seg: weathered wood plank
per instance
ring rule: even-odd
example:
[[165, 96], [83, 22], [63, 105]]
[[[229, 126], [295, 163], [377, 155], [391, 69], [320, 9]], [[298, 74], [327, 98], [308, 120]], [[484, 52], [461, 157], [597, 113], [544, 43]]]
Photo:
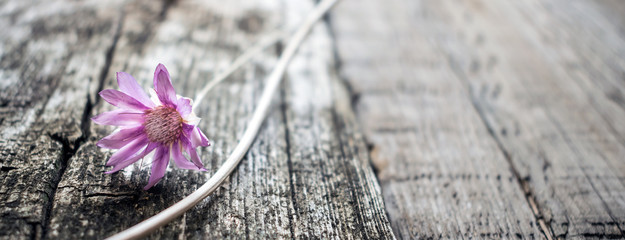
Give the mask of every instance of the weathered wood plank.
[[388, 212], [393, 228], [398, 237], [409, 239], [445, 238], [450, 239], [475, 238], [495, 239], [500, 238], [544, 238], [517, 179], [504, 155], [490, 135], [479, 114], [472, 105], [466, 80], [455, 75], [441, 46], [453, 40], [440, 21], [439, 11], [447, 11], [436, 1], [347, 1], [337, 7], [330, 17], [336, 39], [339, 58], [342, 63], [340, 72], [352, 86], [357, 114], [372, 148], [371, 153], [373, 164], [377, 170]]
[[[343, 85], [335, 75], [331, 39], [325, 26], [320, 23], [305, 43], [288, 72], [281, 96], [276, 96], [272, 111], [252, 148], [227, 183], [214, 194], [177, 220], [156, 232], [152, 238], [317, 238], [378, 239], [393, 238], [376, 179], [369, 164], [363, 140], [357, 129]], [[89, 128], [90, 136], [70, 161], [57, 190], [51, 215], [50, 238], [100, 238], [124, 229], [158, 212], [196, 189], [209, 178], [234, 147], [250, 117], [263, 86], [263, 81], [276, 59], [276, 50], [265, 53], [210, 93], [196, 112], [203, 119], [200, 125], [212, 141], [214, 146], [203, 149], [202, 156], [208, 172], [204, 173], [170, 168], [162, 181], [148, 192], [141, 190], [147, 181], [149, 164], [134, 167], [112, 175], [103, 174], [108, 168], [103, 165], [111, 153], [95, 147], [95, 141], [111, 132], [112, 128], [93, 125]], [[280, 28], [291, 31], [312, 7], [312, 1], [278, 3], [271, 1], [200, 2], [182, 1], [166, 6], [153, 6], [152, 1], [138, 1], [127, 6], [118, 43], [105, 85], [114, 88], [114, 72], [121, 70], [131, 73], [146, 87], [150, 87], [153, 68], [162, 61], [169, 69], [178, 93], [191, 97], [209, 79], [258, 38]], [[100, 112], [111, 109], [107, 104], [99, 103], [93, 112]]]
[[[622, 101], [623, 87], [622, 74], [625, 45], [622, 28], [622, 9], [614, 6], [623, 3], [610, 1], [438, 1], [424, 3], [412, 9], [421, 24], [409, 25], [430, 41], [412, 41], [410, 46], [417, 54], [429, 56], [433, 53], [424, 48], [434, 48], [443, 60], [433, 61], [412, 58], [415, 54], [403, 52], [393, 57], [406, 61], [427, 64], [434, 68], [449, 68], [470, 93], [471, 101], [500, 147], [510, 161], [538, 219], [544, 222], [547, 233], [560, 238], [622, 238], [625, 212], [625, 190], [623, 184], [625, 171], [622, 122], [625, 118]], [[396, 100], [366, 96], [388, 92], [388, 85], [370, 87], [367, 73], [357, 73], [363, 66], [345, 64], [344, 71], [356, 89], [362, 93], [359, 115], [364, 117], [366, 129], [385, 120], [392, 123], [384, 126], [404, 126], [399, 130], [414, 129], [410, 124], [402, 125], [398, 118], [418, 119], [429, 112], [397, 111], [378, 102], [401, 103], [402, 96], [393, 96]], [[390, 70], [384, 74], [406, 71], [419, 77], [425, 75], [423, 69], [408, 71], [393, 65], [382, 65], [388, 55], [380, 54], [382, 59], [371, 63]], [[388, 185], [382, 181], [391, 220], [396, 228], [411, 225], [403, 223], [396, 224], [393, 215], [397, 214], [403, 219], [404, 211], [395, 211], [386, 191]], [[363, 51], [355, 51], [357, 42], [346, 42], [343, 48], [346, 56], [362, 57]], [[428, 101], [429, 97], [423, 88], [398, 85]], [[378, 145], [380, 155], [385, 157], [396, 149]], [[377, 132], [397, 129], [385, 127], [368, 135], [377, 144]], [[404, 35], [392, 33], [397, 45], [402, 46]], [[381, 176], [386, 175], [385, 161], [378, 161]], [[400, 18], [402, 10], [385, 15], [393, 19]], [[389, 115], [388, 120], [369, 117], [377, 115]], [[384, 75], [391, 80], [405, 75]], [[376, 41], [367, 47], [380, 47]], [[436, 109], [436, 114], [443, 114], [445, 110]], [[457, 102], [444, 107], [456, 107]], [[400, 229], [401, 233], [409, 231]]]
[[[151, 237], [156, 238], [392, 238], [380, 191], [369, 164], [368, 147], [381, 184], [392, 227], [401, 238], [544, 238], [542, 231], [559, 238], [622, 238], [625, 225], [625, 168], [624, 81], [625, 32], [623, 28], [624, 4], [615, 0], [487, 1], [393, 1], [387, 2], [343, 2], [331, 17], [341, 67], [339, 74], [352, 86], [349, 92], [334, 71], [333, 40], [324, 25], [318, 26], [291, 66], [275, 106], [254, 146], [226, 185], [199, 206]], [[141, 0], [106, 3], [7, 1], [0, 5], [0, 65], [0, 238], [101, 238], [141, 221], [183, 197], [208, 179], [235, 145], [250, 116], [266, 76], [276, 59], [275, 49], [264, 54], [213, 92], [199, 108], [203, 128], [215, 143], [202, 154], [210, 173], [197, 173], [172, 168], [158, 186], [147, 192], [141, 189], [147, 181], [149, 164], [106, 176], [104, 163], [111, 153], [95, 147], [95, 142], [113, 129], [89, 124], [88, 115], [112, 109], [95, 97], [99, 88], [115, 88], [114, 71], [130, 71], [146, 88], [150, 87], [153, 67], [161, 61], [171, 70], [178, 93], [192, 97], [196, 90], [255, 40], [277, 28], [294, 29], [311, 6], [311, 2], [238, 1], [234, 2], [154, 1]], [[367, 148], [350, 108], [351, 97], [370, 144]]]
[[[457, 40], [455, 49], [447, 49], [450, 57], [472, 89], [473, 100], [493, 134], [535, 196], [538, 207], [557, 238], [623, 238], [625, 226], [625, 166], [624, 127], [625, 115], [620, 98], [625, 90], [622, 78], [625, 43], [622, 33], [609, 17], [597, 10], [602, 1], [532, 1], [504, 2], [476, 1], [472, 3], [449, 6], [449, 27], [466, 38]], [[484, 66], [488, 59], [498, 59], [490, 68], [471, 68], [471, 66]], [[471, 18], [471, 27], [459, 27], [461, 19]], [[480, 35], [482, 44], [471, 42]], [[479, 14], [466, 14], [479, 10]]]
[[84, 123], [92, 105], [88, 98], [95, 94], [100, 85], [102, 71], [106, 71], [107, 54], [115, 42], [114, 38], [121, 13], [115, 10], [119, 5], [116, 1], [106, 6], [94, 1], [77, 2], [71, 1], [4, 1], [0, 8], [0, 68], [0, 238], [19, 239], [41, 237], [46, 234], [51, 206], [59, 180], [65, 169], [69, 157], [84, 139]]

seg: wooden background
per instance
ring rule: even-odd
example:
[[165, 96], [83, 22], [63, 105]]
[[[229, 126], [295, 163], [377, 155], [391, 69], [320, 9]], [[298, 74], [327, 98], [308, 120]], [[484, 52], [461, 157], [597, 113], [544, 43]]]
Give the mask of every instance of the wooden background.
[[[434, 0], [343, 0], [313, 30], [288, 68], [285, 79], [256, 141], [235, 172], [218, 191], [178, 219], [150, 236], [156, 239], [212, 238], [415, 239], [586, 239], [625, 238], [625, 2], [620, 0]], [[130, 72], [146, 90], [150, 86], [155, 65], [162, 62], [168, 67], [179, 95], [190, 96], [256, 41], [278, 30], [292, 32], [315, 5], [311, 0], [196, 1], [0, 0], [0, 239], [52, 239], [103, 238], [133, 225], [176, 202], [199, 187], [220, 166], [239, 139], [261, 93], [264, 80], [276, 62], [282, 43], [265, 51], [212, 91], [195, 111], [203, 119], [200, 126], [214, 144], [200, 151], [208, 172], [182, 171], [171, 166], [162, 182], [148, 191], [141, 190], [149, 176], [149, 160], [108, 176], [105, 163], [112, 152], [95, 147], [97, 140], [110, 133], [114, 128], [92, 124], [89, 117], [112, 108], [96, 95], [101, 89], [116, 88], [115, 71]]]

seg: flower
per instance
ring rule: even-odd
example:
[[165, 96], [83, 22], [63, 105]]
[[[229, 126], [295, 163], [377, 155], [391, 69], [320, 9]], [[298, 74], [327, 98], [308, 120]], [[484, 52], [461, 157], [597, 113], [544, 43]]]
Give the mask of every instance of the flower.
[[[154, 89], [150, 89], [151, 98], [144, 92], [136, 81], [130, 74], [123, 72], [117, 72], [117, 80], [120, 90], [110, 89], [103, 90], [99, 94], [104, 100], [119, 108], [91, 118], [96, 124], [119, 126], [118, 130], [100, 140], [96, 145], [102, 148], [115, 149], [120, 149], [111, 156], [106, 165], [114, 167], [107, 174], [116, 172], [134, 163], [156, 149], [152, 162], [151, 173], [148, 184], [144, 187], [145, 191], [155, 185], [164, 176], [171, 155], [175, 163], [179, 168], [206, 171], [196, 149], [200, 146], [210, 146], [210, 142], [197, 126], [200, 120], [192, 111], [192, 100], [188, 98], [177, 96], [174, 89], [168, 72], [164, 65], [160, 64], [156, 68], [154, 75]], [[183, 155], [183, 150], [187, 153], [191, 162]]]

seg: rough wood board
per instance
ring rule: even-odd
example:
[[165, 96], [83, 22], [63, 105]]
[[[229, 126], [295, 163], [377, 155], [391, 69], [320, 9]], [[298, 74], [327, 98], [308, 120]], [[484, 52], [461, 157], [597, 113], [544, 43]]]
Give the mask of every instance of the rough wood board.
[[116, 2], [104, 6], [95, 1], [79, 3], [71, 1], [4, 1], [0, 8], [0, 56], [0, 238], [22, 239], [27, 238], [40, 238], [46, 233], [50, 211], [57, 186], [69, 157], [84, 139], [84, 122], [91, 107], [89, 99], [99, 88], [101, 77], [107, 63], [107, 54], [114, 44], [114, 39], [117, 23], [121, 16]]
[[[311, 238], [382, 239], [393, 238], [377, 181], [369, 163], [366, 147], [353, 116], [349, 97], [342, 82], [336, 76], [332, 40], [324, 23], [320, 23], [305, 43], [289, 68], [285, 81], [259, 136], [240, 166], [222, 188], [183, 216], [155, 233], [151, 238]], [[30, 225], [2, 217], [0, 227], [12, 230], [0, 233], [7, 238], [101, 238], [122, 230], [156, 213], [195, 190], [213, 174], [237, 143], [261, 93], [264, 79], [276, 60], [276, 49], [265, 53], [212, 92], [196, 111], [203, 119], [200, 125], [212, 140], [213, 146], [202, 150], [202, 156], [209, 173], [203, 173], [170, 168], [161, 182], [148, 192], [142, 190], [148, 179], [148, 164], [134, 167], [112, 175], [103, 174], [109, 168], [103, 165], [112, 153], [95, 147], [97, 140], [111, 132], [113, 128], [82, 122], [84, 132], [75, 133], [80, 140], [68, 151], [61, 151], [62, 143], [55, 149], [48, 150], [61, 165], [54, 169], [56, 179], [48, 180], [55, 186], [48, 191], [54, 198], [53, 202], [37, 203], [47, 211], [35, 216], [42, 220], [37, 234], [27, 231]], [[277, 28], [292, 31], [312, 8], [312, 1], [292, 1], [281, 3], [270, 1], [238, 1], [234, 2], [206, 1], [157, 2], [145, 0], [124, 2], [109, 10], [115, 17], [110, 31], [103, 34], [108, 43], [80, 50], [101, 57], [102, 61], [84, 70], [105, 69], [101, 83], [88, 89], [83, 76], [61, 79], [71, 84], [85, 83], [78, 96], [61, 99], [73, 104], [84, 104], [89, 96], [95, 105], [93, 111], [75, 106], [70, 110], [80, 112], [78, 119], [86, 120], [81, 113], [95, 114], [112, 108], [94, 96], [100, 88], [116, 88], [113, 72], [122, 70], [132, 74], [146, 88], [150, 87], [154, 67], [160, 61], [168, 67], [179, 95], [191, 96], [219, 70], [224, 68], [250, 44]], [[20, 175], [35, 168], [14, 161], [3, 154], [3, 161], [25, 169]], [[4, 178], [28, 187], [31, 180]], [[8, 210], [21, 211], [23, 205], [11, 205]], [[24, 140], [16, 139], [2, 144], [23, 144]], [[112, 52], [95, 50], [112, 46]], [[47, 162], [31, 161], [34, 167]], [[65, 121], [62, 110], [58, 118]], [[37, 199], [29, 195], [21, 199]], [[100, 6], [86, 4], [85, 8]]]
[[458, 78], [449, 64], [445, 53], [438, 45], [443, 41], [437, 31], [446, 31], [431, 18], [440, 11], [435, 1], [361, 1], [342, 3], [331, 15], [331, 22], [336, 39], [339, 58], [342, 64], [340, 72], [353, 89], [357, 113], [372, 149], [372, 159], [378, 175], [392, 226], [398, 237], [409, 239], [443, 238], [448, 239], [477, 238], [483, 239], [512, 238], [544, 238], [518, 181], [504, 155], [490, 135], [479, 114], [473, 107], [465, 79]]
[[[342, 72], [358, 96], [357, 113], [367, 131], [367, 138], [374, 144], [373, 159], [378, 169], [390, 219], [398, 235], [413, 237], [409, 233], [430, 233], [430, 229], [418, 227], [418, 220], [430, 213], [415, 213], [405, 207], [405, 195], [396, 192], [423, 191], [403, 182], [400, 186], [395, 176], [421, 171], [432, 171], [426, 163], [416, 164], [420, 169], [411, 169], [411, 165], [397, 167], [397, 159], [413, 163], [431, 158], [428, 147], [452, 130], [463, 129], [468, 113], [475, 114], [474, 108], [510, 164], [536, 218], [548, 236], [569, 239], [596, 238], [623, 238], [625, 207], [625, 166], [623, 94], [625, 84], [622, 80], [625, 48], [623, 29], [623, 4], [619, 1], [419, 1], [412, 4], [404, 2], [385, 3], [386, 7], [401, 6], [389, 11], [379, 11], [385, 7], [362, 7], [357, 12], [370, 17], [353, 20], [347, 6], [333, 18], [339, 51], [343, 65]], [[437, 129], [436, 138], [415, 144], [405, 132], [414, 131], [417, 136], [428, 135], [431, 128]], [[438, 95], [465, 98], [459, 102], [435, 105]], [[431, 76], [432, 68], [452, 72], [454, 76]], [[437, 150], [452, 148], [450, 141], [467, 136], [444, 138], [445, 145]], [[387, 30], [384, 19], [397, 20], [391, 24], [399, 30]], [[422, 182], [423, 176], [407, 176], [403, 178]], [[356, 31], [352, 26], [357, 23], [368, 31]], [[429, 117], [433, 114], [441, 119], [433, 124]], [[461, 185], [462, 189], [472, 189], [471, 183]], [[455, 224], [455, 218], [438, 225]], [[457, 78], [450, 88], [447, 78]], [[389, 79], [385, 84], [379, 84], [380, 79]], [[416, 150], [404, 150], [410, 145]], [[466, 167], [466, 163], [459, 163], [459, 167]], [[444, 198], [435, 204], [449, 200]], [[410, 35], [401, 30], [415, 33]]]
[[[623, 70], [625, 51], [622, 2], [617, 0], [473, 1], [435, 1], [343, 2], [331, 17], [341, 67], [340, 75], [352, 85], [348, 92], [334, 72], [335, 61], [330, 50], [333, 41], [323, 25], [319, 25], [292, 65], [263, 132], [226, 187], [175, 222], [160, 230], [153, 238], [194, 237], [231, 238], [392, 238], [379, 189], [369, 165], [367, 148], [371, 148], [372, 162], [381, 180], [389, 217], [399, 238], [543, 238], [542, 228], [550, 236], [570, 239], [623, 237], [624, 220], [625, 126]], [[147, 182], [147, 169], [140, 168], [113, 175], [103, 175], [109, 153], [93, 145], [112, 128], [90, 125], [87, 118], [90, 114], [112, 109], [95, 96], [101, 87], [114, 88], [114, 71], [130, 72], [148, 88], [155, 63], [164, 62], [171, 70], [178, 92], [190, 97], [217, 69], [222, 69], [247, 46], [274, 28], [293, 29], [310, 8], [312, 3], [257, 1], [228, 2], [114, 1], [106, 5], [92, 1], [6, 1], [0, 4], [0, 100], [0, 238], [100, 238], [129, 226], [153, 214], [197, 188], [208, 176], [173, 168], [156, 188], [145, 193], [140, 189]], [[275, 61], [275, 49], [254, 61], [208, 97], [198, 112], [203, 118], [202, 127], [214, 141], [214, 146], [203, 151], [204, 162], [213, 173], [241, 134], [262, 88], [262, 81]], [[351, 111], [350, 96], [370, 144], [366, 147]]]
[[600, 12], [602, 1], [531, 1], [505, 2], [475, 1], [469, 4], [442, 5], [448, 20], [443, 24], [456, 35], [465, 36], [444, 47], [458, 75], [469, 85], [474, 103], [489, 128], [536, 200], [536, 208], [545, 219], [554, 236], [560, 238], [623, 238], [625, 226], [625, 165], [624, 116], [622, 96], [625, 85], [622, 80], [625, 44], [620, 26], [614, 24], [620, 18]]

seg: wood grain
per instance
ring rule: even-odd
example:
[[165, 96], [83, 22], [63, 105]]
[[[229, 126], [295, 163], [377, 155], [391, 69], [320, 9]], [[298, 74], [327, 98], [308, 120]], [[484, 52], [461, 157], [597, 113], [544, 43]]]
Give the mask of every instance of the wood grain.
[[[358, 98], [357, 113], [373, 146], [372, 157], [378, 171], [390, 219], [397, 234], [404, 237], [443, 236], [456, 229], [448, 227], [474, 224], [476, 219], [438, 218], [426, 224], [420, 221], [443, 207], [442, 216], [462, 216], [467, 210], [457, 207], [451, 199], [475, 191], [479, 171], [504, 172], [496, 176], [509, 177], [510, 183], [520, 185], [521, 189], [511, 187], [502, 199], [518, 210], [530, 208], [536, 221], [531, 221], [532, 230], [538, 224], [542, 232], [541, 237], [570, 239], [593, 238], [623, 238], [625, 210], [623, 124], [623, 56], [624, 50], [622, 1], [418, 1], [414, 3], [396, 1], [380, 6], [366, 4], [357, 13], [346, 6], [334, 18], [339, 54], [343, 62], [342, 73], [351, 84]], [[445, 173], [451, 168], [470, 172], [465, 179], [453, 181], [459, 190], [454, 190], [451, 197], [443, 195], [451, 191], [428, 183], [438, 175], [449, 182]], [[500, 210], [495, 207], [474, 211], [495, 212], [496, 220], [505, 217], [527, 221], [521, 214], [506, 215], [505, 210], [514, 208], [509, 206]], [[407, 207], [411, 202], [431, 198], [416, 211]], [[465, 230], [473, 237], [485, 226], [479, 225]], [[499, 234], [512, 232], [505, 228], [499, 228]], [[513, 198], [525, 194], [526, 202]], [[428, 180], [426, 188], [418, 184]], [[489, 202], [479, 199], [477, 205]], [[430, 198], [422, 195], [434, 192]], [[460, 229], [458, 235], [468, 235]]]
[[392, 226], [397, 236], [406, 239], [518, 238], [531, 239], [544, 237], [511, 166], [484, 124], [478, 111], [472, 106], [470, 93], [464, 78], [457, 77], [445, 51], [439, 46], [455, 40], [442, 38], [448, 29], [437, 22], [438, 12], [447, 9], [432, 1], [363, 1], [358, 3], [346, 2], [338, 7], [331, 17], [339, 57], [342, 63], [340, 71], [353, 90], [358, 118], [362, 124], [371, 147], [372, 160], [379, 177]]
[[1, 3], [0, 26], [0, 84], [0, 194], [0, 237], [13, 239], [40, 238], [47, 232], [51, 207], [58, 183], [66, 168], [68, 160], [85, 139], [86, 120], [93, 102], [93, 95], [99, 87], [104, 72], [108, 71], [106, 67], [110, 51], [115, 44], [114, 38], [121, 14], [115, 10], [120, 4], [101, 5], [96, 1], [81, 3], [70, 1], [14, 1]]
[[[276, 96], [270, 115], [250, 151], [226, 184], [206, 200], [180, 218], [153, 234], [150, 238], [254, 238], [303, 238], [392, 239], [393, 235], [387, 218], [378, 183], [369, 163], [365, 143], [357, 127], [344, 85], [336, 75], [331, 39], [327, 27], [321, 22], [305, 42], [290, 67], [280, 95]], [[112, 153], [94, 146], [98, 139], [112, 132], [113, 128], [91, 124], [85, 117], [81, 141], [59, 161], [65, 161], [56, 174], [53, 201], [42, 205], [48, 208], [40, 235], [17, 229], [28, 224], [15, 224], [16, 231], [2, 233], [7, 237], [24, 237], [64, 239], [103, 238], [137, 223], [174, 203], [203, 184], [225, 159], [244, 130], [263, 87], [263, 81], [275, 63], [279, 48], [264, 53], [211, 92], [196, 111], [203, 119], [200, 125], [214, 145], [201, 151], [208, 173], [177, 169], [172, 166], [159, 184], [148, 191], [141, 190], [149, 178], [150, 157], [119, 173], [108, 175], [103, 173], [110, 168], [103, 165]], [[179, 95], [192, 96], [219, 71], [224, 68], [246, 48], [263, 36], [279, 28], [291, 32], [313, 7], [313, 1], [278, 3], [267, 1], [207, 2], [197, 1], [163, 2], [143, 1], [130, 1], [122, 3], [116, 12], [119, 22], [107, 37], [114, 47], [111, 52], [102, 52], [100, 56], [109, 56], [101, 86], [68, 101], [82, 103], [101, 88], [116, 88], [115, 71], [129, 72], [147, 89], [151, 85], [154, 68], [160, 61], [168, 67]], [[81, 111], [90, 115], [113, 109], [110, 105], [93, 97], [94, 108]], [[84, 79], [80, 77], [66, 80], [72, 82]], [[1, 227], [10, 225], [2, 218]]]
[[[244, 160], [223, 187], [185, 215], [155, 233], [150, 238], [309, 239], [625, 239], [625, 85], [625, 4], [617, 0], [547, 0], [500, 1], [486, 0], [411, 1], [401, 0], [379, 1], [365, 0], [340, 2], [324, 22], [317, 25], [292, 62], [266, 122]], [[144, 88], [151, 88], [154, 66], [163, 62], [170, 71], [178, 94], [191, 97], [218, 72], [256, 41], [278, 29], [292, 33], [316, 1], [177, 1], [171, 0], [57, 1], [0, 1], [0, 119], [0, 239], [100, 239], [131, 226], [172, 204], [202, 185], [223, 162], [243, 132], [263, 88], [263, 81], [274, 65], [282, 45], [267, 50], [209, 93], [196, 111], [213, 146], [200, 150], [208, 172], [202, 173], [170, 167], [163, 181], [147, 192], [142, 190], [149, 177], [150, 157], [119, 173], [107, 175], [105, 163], [113, 152], [95, 147], [97, 140], [111, 133], [114, 128], [92, 124], [88, 117], [113, 108], [96, 95], [101, 89], [116, 88], [115, 71], [130, 72]]]
[[[609, 14], [601, 14], [601, 1], [534, 1], [488, 4], [484, 1], [476, 1], [472, 4], [442, 8], [458, 10], [448, 12], [450, 28], [465, 36], [456, 49], [446, 48], [451, 60], [457, 68], [457, 73], [470, 85], [473, 102], [495, 138], [535, 197], [537, 208], [556, 238], [622, 238], [625, 221], [625, 187], [623, 183], [625, 176], [623, 129], [624, 111], [618, 100], [623, 91], [622, 72], [624, 43], [623, 36], [612, 22]], [[471, 18], [471, 24], [462, 23], [462, 30], [457, 26], [459, 18]], [[486, 65], [487, 59], [497, 59], [491, 68], [470, 67]], [[466, 12], [480, 8], [480, 14], [467, 16]], [[470, 43], [476, 37], [481, 36], [482, 44]]]

